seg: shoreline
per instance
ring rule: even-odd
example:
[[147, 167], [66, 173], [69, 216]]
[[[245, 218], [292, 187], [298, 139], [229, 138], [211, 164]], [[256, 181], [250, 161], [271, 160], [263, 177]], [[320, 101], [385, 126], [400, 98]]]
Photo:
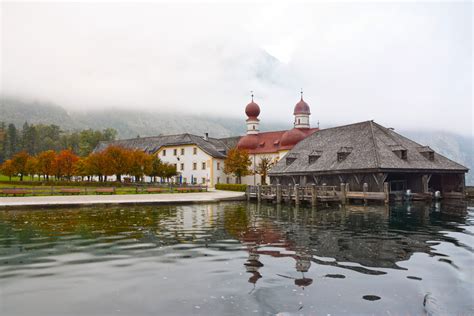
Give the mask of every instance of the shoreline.
[[215, 203], [223, 201], [240, 201], [245, 200], [245, 192], [213, 190], [209, 192], [173, 194], [166, 193], [143, 195], [129, 194], [131, 195], [92, 195], [58, 196], [13, 197], [0, 197], [0, 210], [6, 210], [22, 208], [33, 208], [37, 207], [46, 208], [75, 207], [87, 206], [128, 205], [152, 205], [175, 204]]

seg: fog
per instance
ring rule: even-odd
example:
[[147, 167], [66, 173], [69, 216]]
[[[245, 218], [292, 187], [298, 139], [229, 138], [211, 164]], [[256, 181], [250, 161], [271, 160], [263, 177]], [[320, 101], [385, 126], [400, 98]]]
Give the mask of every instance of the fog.
[[473, 8], [471, 2], [443, 3], [383, 3], [379, 2], [357, 3], [348, 2], [311, 4], [288, 2], [251, 4], [246, 2], [239, 4], [202, 3], [198, 4], [168, 2], [152, 3], [47, 3], [1, 2], [1, 73], [0, 90], [2, 94], [56, 103], [72, 111], [84, 111], [111, 107], [127, 109], [242, 117], [244, 108], [250, 99], [250, 90], [254, 90], [256, 102], [261, 106], [260, 120], [291, 121], [292, 111], [303, 87], [305, 100], [311, 105], [313, 125], [318, 121], [324, 126], [373, 119], [382, 124], [401, 129], [442, 129], [467, 135], [472, 133], [472, 20]]

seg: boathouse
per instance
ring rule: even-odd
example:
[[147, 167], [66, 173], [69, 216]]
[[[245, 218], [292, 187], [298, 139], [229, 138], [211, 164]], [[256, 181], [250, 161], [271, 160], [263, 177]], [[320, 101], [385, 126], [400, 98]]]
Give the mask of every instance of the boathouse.
[[310, 184], [340, 187], [340, 183], [345, 183], [351, 191], [384, 192], [384, 183], [387, 183], [391, 194], [404, 193], [408, 190], [416, 194], [432, 194], [438, 190], [445, 197], [464, 197], [465, 183], [465, 175], [467, 168], [433, 151], [430, 147], [421, 145], [397, 133], [393, 129], [384, 127], [372, 121], [366, 121], [353, 124], [320, 130], [301, 141], [282, 158], [272, 169], [269, 173], [271, 184], [306, 186]]

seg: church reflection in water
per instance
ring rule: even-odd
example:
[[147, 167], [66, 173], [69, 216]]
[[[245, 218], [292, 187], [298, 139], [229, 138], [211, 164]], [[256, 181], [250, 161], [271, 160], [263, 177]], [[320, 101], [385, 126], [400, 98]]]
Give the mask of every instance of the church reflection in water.
[[[403, 269], [399, 262], [407, 260], [415, 253], [436, 254], [433, 248], [439, 242], [446, 241], [464, 247], [462, 243], [449, 236], [450, 232], [463, 232], [466, 228], [467, 209], [465, 204], [419, 204], [384, 206], [347, 206], [342, 208], [322, 209], [301, 208], [284, 205], [227, 202], [207, 205], [111, 207], [46, 210], [0, 212], [0, 249], [5, 248], [14, 259], [4, 260], [3, 266], [40, 262], [47, 259], [50, 253], [57, 255], [79, 252], [92, 254], [91, 260], [116, 260], [121, 257], [135, 257], [138, 249], [144, 249], [140, 254], [141, 258], [153, 257], [168, 264], [214, 254], [216, 250], [228, 256], [244, 249], [247, 253], [242, 269], [251, 284], [255, 285], [264, 278], [276, 276], [287, 279], [297, 286], [304, 288], [314, 284], [315, 266], [331, 266], [370, 275], [386, 274], [386, 269]], [[24, 252], [24, 244], [34, 248], [39, 239], [41, 243], [37, 250]], [[320, 277], [344, 278], [344, 274], [327, 274]], [[274, 260], [280, 263], [272, 267], [264, 266]], [[283, 267], [288, 268], [288, 262], [293, 262], [291, 269], [279, 270]], [[264, 271], [271, 271], [272, 275], [265, 275]], [[138, 244], [138, 248], [132, 246]]]
[[[294, 258], [297, 276], [278, 274], [282, 278], [292, 279], [295, 285], [303, 288], [311, 285], [314, 279], [304, 276], [311, 268], [312, 264], [333, 266], [371, 275], [386, 274], [385, 269], [403, 269], [397, 263], [407, 260], [416, 252], [431, 254], [432, 248], [436, 243], [450, 238], [441, 232], [447, 229], [458, 229], [455, 223], [464, 221], [467, 211], [465, 204], [443, 205], [418, 204], [387, 206], [348, 206], [338, 209], [315, 210], [308, 208], [262, 204], [249, 204], [239, 210], [229, 208], [223, 216], [233, 218], [238, 214], [241, 224], [238, 229], [228, 229], [248, 250], [248, 258], [244, 264], [246, 272], [250, 274], [248, 281], [255, 285], [263, 277], [261, 273], [265, 255], [274, 258]], [[341, 274], [329, 274], [321, 277], [346, 278]], [[448, 226], [447, 218], [451, 219], [453, 226]]]

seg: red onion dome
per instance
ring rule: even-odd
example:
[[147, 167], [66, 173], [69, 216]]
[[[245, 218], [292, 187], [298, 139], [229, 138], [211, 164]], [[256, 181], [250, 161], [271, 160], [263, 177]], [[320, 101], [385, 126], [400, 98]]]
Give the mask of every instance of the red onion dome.
[[260, 113], [260, 109], [258, 105], [253, 100], [246, 106], [245, 111], [246, 115], [250, 118], [257, 118]]
[[301, 99], [295, 106], [294, 111], [294, 115], [301, 114], [311, 115], [310, 114], [310, 108], [308, 104], [301, 98]]
[[295, 128], [285, 132], [282, 136], [281, 141], [281, 146], [290, 146], [295, 145], [306, 137], [305, 133], [299, 129]]
[[257, 148], [259, 143], [258, 140], [258, 136], [256, 135], [247, 135], [242, 137], [241, 137], [237, 145], [237, 148], [242, 149], [249, 150]]

